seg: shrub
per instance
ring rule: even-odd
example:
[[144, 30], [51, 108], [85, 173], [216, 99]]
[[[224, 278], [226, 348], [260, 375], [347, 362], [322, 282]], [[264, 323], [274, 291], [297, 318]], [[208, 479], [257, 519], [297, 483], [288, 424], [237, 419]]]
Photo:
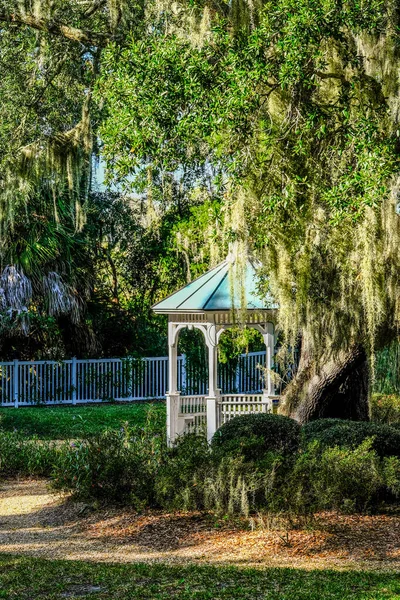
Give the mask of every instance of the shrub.
[[253, 463], [246, 462], [243, 456], [223, 456], [218, 463], [214, 463], [213, 468], [206, 477], [203, 486], [204, 491], [203, 504], [205, 508], [218, 512], [232, 515], [237, 514], [248, 516], [252, 512], [265, 508], [269, 508], [268, 500], [278, 491], [280, 485], [277, 485], [276, 472], [282, 464], [279, 456], [273, 459], [271, 454], [268, 466], [264, 465], [261, 470]]
[[307, 443], [315, 439], [323, 432], [327, 429], [345, 423], [351, 423], [351, 421], [338, 419], [339, 418], [326, 418], [324, 419], [320, 419], [308, 422], [302, 428], [302, 436], [306, 441]]
[[246, 460], [261, 460], [270, 452], [281, 454], [285, 456], [291, 455], [298, 450], [300, 441], [300, 427], [296, 421], [285, 416], [260, 413], [237, 417], [224, 424], [215, 434], [212, 440], [212, 449], [218, 456], [233, 455], [243, 455]]
[[336, 510], [348, 512], [361, 512], [376, 508], [383, 499], [398, 497], [400, 493], [400, 460], [396, 457], [380, 457], [372, 448], [372, 439], [367, 439], [357, 448], [322, 448], [316, 441], [291, 458], [269, 453], [269, 462], [249, 462], [241, 455], [234, 456], [228, 455], [220, 457], [218, 461], [209, 462], [206, 470], [197, 472], [197, 483], [194, 508], [213, 510], [219, 513], [248, 515], [255, 512], [261, 511], [293, 517], [310, 516], [321, 510]]
[[138, 508], [148, 505], [154, 505], [154, 484], [156, 472], [164, 461], [167, 450], [164, 435], [153, 433], [159, 430], [158, 423], [160, 416], [149, 410], [145, 426], [131, 429], [126, 426], [117, 431], [113, 430], [103, 432], [91, 438], [77, 442], [66, 443], [61, 449], [59, 459], [53, 471], [53, 487], [74, 492], [75, 496], [88, 499], [93, 498], [132, 505]]
[[283, 496], [287, 509], [296, 514], [307, 514], [326, 509], [343, 510], [347, 512], [362, 511], [375, 507], [387, 492], [398, 495], [400, 491], [400, 461], [397, 457], [381, 458], [372, 448], [373, 439], [365, 439], [361, 445], [353, 449], [344, 447], [330, 447], [321, 450], [318, 442], [312, 443], [299, 455], [292, 472], [285, 485]]
[[395, 424], [400, 426], [400, 396], [393, 394], [389, 395], [377, 394], [373, 394], [370, 400], [370, 404], [371, 420], [378, 423], [384, 423], [392, 425]]
[[94, 498], [114, 502], [133, 505], [138, 508], [153, 503], [154, 495], [154, 476], [153, 472], [157, 464], [157, 458], [152, 454], [156, 451], [153, 444], [149, 445], [140, 442], [125, 431], [106, 431], [93, 438], [70, 444], [65, 444], [61, 451], [58, 462], [53, 472], [53, 486], [60, 489], [72, 491], [76, 497], [87, 499]]
[[50, 442], [39, 440], [37, 438], [27, 439], [17, 432], [7, 432], [0, 430], [0, 474], [4, 476], [15, 476], [19, 475], [28, 476], [49, 476], [58, 458], [58, 452], [56, 446]]
[[180, 438], [172, 449], [168, 450], [164, 461], [157, 472], [155, 483], [155, 494], [157, 504], [166, 509], [182, 509], [187, 510], [204, 508], [204, 492], [205, 478], [211, 468], [211, 455], [209, 446], [204, 436], [192, 434]]
[[64, 445], [54, 469], [55, 487], [72, 491], [82, 498], [104, 500], [128, 504], [137, 508], [152, 507], [171, 509], [205, 509], [227, 514], [248, 514], [257, 510], [293, 516], [310, 515], [320, 510], [331, 509], [350, 511], [362, 511], [376, 507], [383, 498], [400, 495], [400, 460], [396, 457], [381, 457], [372, 448], [373, 440], [367, 439], [358, 447], [323, 447], [315, 441], [289, 457], [270, 451], [258, 462], [250, 461], [243, 455], [222, 455], [211, 452], [203, 437], [188, 436], [181, 439], [174, 448], [168, 449], [163, 438], [150, 436], [148, 431], [141, 432], [125, 429], [117, 432], [112, 431], [76, 444]]
[[340, 447], [355, 448], [368, 438], [373, 438], [373, 448], [379, 456], [396, 456], [400, 457], [400, 430], [394, 427], [388, 425], [370, 422], [363, 422], [329, 419], [322, 419], [308, 424], [303, 427], [303, 441], [306, 445], [311, 441], [315, 440], [319, 441], [322, 447]]

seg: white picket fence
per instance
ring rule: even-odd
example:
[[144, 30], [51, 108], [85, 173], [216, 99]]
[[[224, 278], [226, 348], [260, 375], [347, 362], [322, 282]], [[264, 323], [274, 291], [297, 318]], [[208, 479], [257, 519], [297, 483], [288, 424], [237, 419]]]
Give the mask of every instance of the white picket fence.
[[[127, 401], [151, 399], [163, 399], [168, 388], [168, 357], [137, 359], [74, 359], [61, 362], [53, 361], [22, 361], [0, 362], [0, 406], [20, 406], [36, 404], [74, 404], [107, 401]], [[262, 388], [262, 371], [257, 367], [265, 364], [265, 352], [254, 352], [240, 355], [236, 370], [232, 371], [225, 365], [220, 365], [219, 374], [219, 385], [224, 393], [251, 393], [260, 392]], [[185, 356], [179, 356], [178, 361], [178, 388], [186, 397], [203, 395], [207, 394], [207, 378], [203, 372], [201, 376], [195, 366], [187, 366]]]

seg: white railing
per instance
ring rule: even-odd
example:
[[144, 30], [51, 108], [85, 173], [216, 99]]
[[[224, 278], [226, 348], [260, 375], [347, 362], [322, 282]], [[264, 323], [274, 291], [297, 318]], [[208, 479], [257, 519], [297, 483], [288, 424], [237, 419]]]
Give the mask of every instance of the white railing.
[[265, 400], [263, 394], [223, 394], [220, 398], [220, 402], [219, 404], [220, 408], [219, 425], [221, 425], [233, 418], [238, 416], [242, 416], [246, 414], [254, 414], [268, 411], [268, 406], [269, 402]]
[[[154, 399], [164, 399], [168, 386], [168, 357], [163, 357], [137, 359], [76, 359], [61, 361], [20, 361], [0, 362], [0, 405], [5, 406], [19, 406], [37, 404], [71, 404], [97, 402], [110, 400], [123, 401]], [[219, 385], [223, 392], [248, 393], [262, 391], [262, 373], [257, 365], [265, 365], [265, 351], [241, 355], [236, 369], [232, 372], [224, 365], [219, 366]], [[179, 356], [178, 361], [178, 385], [183, 397], [205, 396], [207, 392], [207, 374], [187, 365], [185, 356]]]
[[179, 409], [178, 418], [182, 420], [183, 424], [182, 429], [184, 433], [192, 433], [190, 432], [204, 433], [206, 426], [206, 396], [180, 396], [179, 401]]
[[[272, 408], [271, 400], [267, 400], [263, 394], [224, 394], [219, 397], [218, 408], [218, 427], [236, 417], [250, 414], [265, 413]], [[206, 396], [180, 396], [179, 403], [178, 419], [180, 422], [177, 429], [182, 433], [201, 432], [205, 432], [207, 415]]]

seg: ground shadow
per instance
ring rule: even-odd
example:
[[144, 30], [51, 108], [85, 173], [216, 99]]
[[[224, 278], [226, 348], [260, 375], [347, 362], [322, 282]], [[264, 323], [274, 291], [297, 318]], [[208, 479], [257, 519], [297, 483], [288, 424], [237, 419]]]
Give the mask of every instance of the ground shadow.
[[400, 517], [386, 515], [364, 516], [343, 516], [327, 513], [319, 516], [318, 525], [312, 530], [245, 530], [224, 520], [199, 513], [165, 513], [154, 511], [139, 513], [133, 510], [111, 507], [94, 509], [91, 505], [51, 494], [45, 481], [16, 481], [2, 484], [0, 488], [0, 552], [13, 552], [35, 554], [57, 558], [88, 558], [98, 560], [124, 562], [139, 560], [164, 560], [212, 562], [222, 564], [248, 565], [261, 563], [286, 565], [291, 563], [348, 565], [365, 564], [390, 568], [400, 565]]

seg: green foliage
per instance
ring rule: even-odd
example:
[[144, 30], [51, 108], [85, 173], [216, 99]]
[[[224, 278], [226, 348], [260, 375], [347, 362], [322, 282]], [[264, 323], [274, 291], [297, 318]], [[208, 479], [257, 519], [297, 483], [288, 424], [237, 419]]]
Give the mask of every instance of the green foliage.
[[184, 510], [203, 509], [205, 505], [204, 495], [207, 484], [204, 477], [212, 468], [212, 459], [210, 449], [204, 436], [198, 436], [190, 434], [179, 439], [176, 445], [166, 454], [164, 463], [158, 471], [154, 482], [156, 503], [165, 509]]
[[9, 432], [0, 430], [0, 475], [9, 477], [22, 476], [49, 476], [58, 458], [58, 451], [54, 444], [34, 438], [28, 440], [22, 435], [16, 432]]
[[373, 394], [370, 399], [370, 410], [372, 422], [383, 423], [396, 426], [400, 424], [400, 396], [393, 394], [388, 395], [380, 394]]
[[61, 448], [59, 458], [53, 473], [53, 484], [55, 488], [70, 490], [78, 497], [87, 499], [96, 498], [113, 502], [129, 504], [138, 508], [154, 504], [154, 478], [166, 452], [165, 431], [160, 426], [160, 414], [149, 409], [144, 427], [121, 427], [119, 431], [109, 430], [91, 438], [68, 443]]
[[353, 512], [366, 510], [377, 506], [385, 492], [392, 492], [398, 496], [400, 489], [400, 461], [397, 457], [385, 458], [380, 458], [372, 448], [373, 440], [367, 438], [358, 446], [351, 448], [338, 446], [321, 448], [317, 442], [310, 444], [300, 455], [288, 479], [284, 494], [287, 505], [287, 509], [295, 514], [311, 514], [320, 510], [331, 509]]
[[209, 509], [221, 514], [228, 514], [233, 515], [237, 514], [247, 516], [251, 513], [265, 509], [273, 512], [282, 510], [278, 506], [281, 496], [280, 484], [283, 473], [288, 471], [288, 465], [284, 464], [281, 458], [278, 454], [271, 452], [264, 456], [262, 462], [249, 462], [244, 455], [237, 452], [233, 454], [222, 455], [217, 452], [218, 460], [204, 481], [204, 506]]
[[400, 457], [400, 432], [398, 429], [385, 424], [370, 422], [364, 422], [350, 421], [335, 419], [323, 419], [325, 420], [311, 422], [303, 427], [303, 440], [307, 443], [316, 439], [322, 446], [331, 448], [336, 447], [355, 448], [361, 444], [367, 439], [373, 438], [372, 447], [378, 455], [383, 457], [394, 456]]
[[378, 352], [376, 356], [375, 365], [375, 375], [373, 383], [373, 391], [380, 395], [400, 394], [400, 344], [397, 338], [393, 342]]
[[249, 328], [233, 327], [229, 329], [220, 337], [218, 350], [219, 352], [219, 362], [222, 364], [228, 364], [229, 366], [236, 367], [239, 356], [244, 353], [265, 350], [265, 345], [260, 334], [257, 330]]
[[212, 450], [221, 455], [243, 455], [246, 460], [261, 460], [270, 452], [289, 456], [294, 454], [298, 449], [300, 441], [300, 427], [297, 422], [290, 418], [278, 415], [260, 413], [252, 415], [244, 415], [230, 420], [219, 428], [212, 439]]
[[[315, 512], [332, 509], [350, 512], [360, 512], [379, 509], [382, 501], [396, 503], [400, 493], [400, 459], [395, 453], [396, 447], [393, 429], [380, 427], [380, 436], [361, 439], [361, 435], [345, 434], [349, 424], [343, 424], [341, 434], [326, 439], [322, 437], [338, 428], [333, 419], [324, 430], [318, 421], [308, 436], [321, 439], [303, 443], [299, 449], [299, 428], [286, 418], [267, 415], [254, 415], [269, 419], [232, 420], [233, 426], [225, 429], [226, 435], [214, 439], [210, 449], [203, 436], [190, 435], [180, 438], [173, 448], [166, 447], [163, 413], [151, 410], [146, 412], [146, 422], [132, 426], [124, 425], [116, 429], [107, 429], [85, 438], [61, 444], [40, 440], [36, 437], [29, 439], [17, 431], [0, 431], [0, 476], [50, 476], [55, 489], [72, 492], [75, 497], [87, 500], [126, 504], [139, 510], [149, 507], [171, 510], [210, 510], [219, 514], [248, 515], [263, 511], [295, 518], [299, 516], [312, 516]], [[241, 430], [236, 423], [241, 420], [245, 421]]]
[[[217, 196], [220, 208], [213, 237], [196, 213], [182, 226], [186, 243], [179, 246], [186, 260], [199, 255], [200, 244], [225, 247], [232, 239], [255, 251], [262, 261], [262, 272], [280, 306], [279, 318], [287, 343], [293, 347], [301, 334], [308, 343], [308, 353], [318, 366], [356, 343], [363, 345], [370, 357], [395, 334], [399, 316], [398, 261], [399, 220], [396, 215], [398, 158], [397, 107], [396, 41], [391, 24], [396, 19], [390, 6], [376, 0], [367, 5], [354, 2], [344, 5], [334, 0], [281, 0], [259, 4], [243, 2], [211, 17], [201, 43], [188, 23], [182, 2], [181, 22], [170, 27], [168, 10], [144, 39], [132, 38], [125, 47], [111, 46], [105, 51], [105, 70], [99, 79], [96, 94], [108, 111], [100, 129], [110, 174], [118, 178], [130, 174], [129, 186], [142, 190], [150, 168], [152, 173], [151, 190], [161, 193], [163, 177], [173, 173], [177, 186], [208, 198], [208, 209]], [[382, 55], [388, 68], [380, 72]]]

